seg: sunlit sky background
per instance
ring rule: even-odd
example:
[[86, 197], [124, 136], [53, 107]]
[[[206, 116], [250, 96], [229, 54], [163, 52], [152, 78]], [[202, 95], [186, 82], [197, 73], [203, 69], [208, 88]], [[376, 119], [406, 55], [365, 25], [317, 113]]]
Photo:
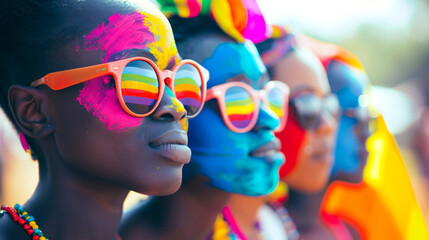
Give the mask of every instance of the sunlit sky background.
[[357, 27], [367, 24], [382, 26], [385, 30], [402, 31], [406, 32], [413, 18], [414, 9], [419, 6], [415, 1], [397, 0], [294, 0], [259, 0], [260, 7], [266, 16], [268, 20], [278, 23], [282, 23], [286, 22], [305, 31], [327, 38], [340, 38], [354, 31]]
[[[350, 50], [360, 58], [372, 82], [387, 87], [393, 87], [409, 80], [424, 67], [422, 62], [429, 57], [429, 47], [429, 13], [428, 9], [429, 1], [425, 0], [257, 0], [267, 20], [273, 23], [289, 25], [293, 31], [303, 33], [319, 39], [338, 44]], [[415, 100], [406, 94], [396, 93], [395, 89], [378, 87], [376, 96], [372, 96], [373, 101], [381, 108], [380, 110], [385, 117], [390, 130], [395, 133], [401, 133], [418, 118], [418, 113]]]

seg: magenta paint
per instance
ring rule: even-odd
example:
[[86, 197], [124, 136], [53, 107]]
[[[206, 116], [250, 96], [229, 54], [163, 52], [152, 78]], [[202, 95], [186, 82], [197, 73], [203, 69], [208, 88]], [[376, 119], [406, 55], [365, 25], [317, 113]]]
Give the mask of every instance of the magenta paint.
[[107, 62], [113, 53], [114, 54], [124, 50], [137, 49], [143, 49], [148, 47], [148, 45], [156, 40], [153, 34], [150, 30], [149, 27], [144, 24], [144, 14], [137, 12], [133, 12], [125, 15], [115, 14], [108, 19], [108, 24], [102, 23], [86, 37], [85, 48], [87, 50], [102, 50], [102, 61]]
[[82, 89], [78, 98], [79, 103], [85, 107], [87, 111], [91, 113], [107, 126], [108, 130], [115, 131], [125, 131], [130, 128], [139, 126], [142, 122], [142, 118], [137, 118], [130, 115], [123, 110], [119, 102], [115, 89], [109, 85], [106, 85], [106, 80], [108, 81], [110, 77], [102, 77], [86, 82], [85, 87]]
[[[85, 46], [77, 49], [83, 49], [87, 51], [101, 51], [101, 61], [105, 62], [109, 61], [111, 56], [125, 50], [138, 49], [146, 49], [148, 45], [156, 40], [154, 36], [149, 29], [144, 23], [144, 14], [137, 12], [133, 12], [125, 15], [115, 14], [109, 18], [107, 23], [103, 23], [96, 28], [86, 37]], [[107, 76], [100, 78], [91, 80], [86, 82], [77, 99], [79, 103], [106, 125], [109, 130], [116, 131], [126, 131], [131, 128], [139, 126], [142, 122], [142, 118], [136, 118], [126, 113], [121, 107], [115, 90], [109, 82], [110, 78]], [[117, 56], [123, 58], [126, 54]]]

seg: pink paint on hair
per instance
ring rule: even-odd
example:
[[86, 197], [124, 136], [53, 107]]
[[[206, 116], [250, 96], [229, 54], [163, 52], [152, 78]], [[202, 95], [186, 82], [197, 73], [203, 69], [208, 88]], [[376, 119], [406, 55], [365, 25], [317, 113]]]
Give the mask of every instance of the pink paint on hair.
[[[84, 49], [88, 51], [97, 50], [101, 50], [101, 62], [108, 62], [113, 54], [118, 54], [114, 60], [124, 58], [127, 54], [123, 52], [124, 50], [139, 49], [146, 49], [150, 43], [156, 41], [153, 34], [144, 23], [144, 16], [142, 13], [134, 12], [125, 15], [115, 14], [108, 19], [108, 23], [103, 23], [90, 33], [86, 38]], [[125, 131], [130, 128], [139, 126], [142, 122], [142, 118], [136, 118], [126, 113], [121, 107], [117, 96], [116, 91], [110, 83], [110, 78], [107, 76], [86, 82], [77, 99], [79, 103], [106, 125], [109, 130], [118, 131]]]

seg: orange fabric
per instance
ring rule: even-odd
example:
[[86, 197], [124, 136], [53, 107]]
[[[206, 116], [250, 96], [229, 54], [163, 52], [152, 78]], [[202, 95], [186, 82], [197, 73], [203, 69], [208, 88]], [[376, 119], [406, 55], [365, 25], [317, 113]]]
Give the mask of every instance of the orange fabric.
[[241, 32], [246, 28], [247, 22], [247, 12], [245, 8], [246, 6], [241, 3], [241, 1], [228, 0], [232, 10], [233, 10], [231, 14], [232, 14], [233, 22], [236, 29], [240, 32]]
[[347, 50], [341, 47], [336, 45], [315, 40], [305, 36], [301, 36], [298, 41], [299, 43], [308, 48], [314, 53], [315, 53], [322, 62], [326, 69], [329, 64], [332, 60], [337, 60], [348, 64], [363, 71], [365, 71], [361, 63], [357, 57], [353, 54]]

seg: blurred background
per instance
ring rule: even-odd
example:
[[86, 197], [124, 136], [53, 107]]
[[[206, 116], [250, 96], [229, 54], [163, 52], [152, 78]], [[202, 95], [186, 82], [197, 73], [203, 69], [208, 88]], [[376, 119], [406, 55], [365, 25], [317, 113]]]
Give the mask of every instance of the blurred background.
[[411, 180], [418, 201], [426, 218], [426, 223], [429, 227], [429, 93], [429, 0], [298, 0], [259, 0], [260, 6], [268, 20], [280, 25], [288, 25], [292, 31], [304, 34], [319, 40], [337, 44], [351, 51], [360, 59], [372, 83], [371, 96], [372, 103], [383, 116], [390, 131], [394, 134], [399, 146]]
[[[260, 7], [269, 21], [279, 24], [286, 24], [294, 30], [320, 40], [338, 44], [353, 52], [362, 62], [373, 85], [371, 96], [373, 103], [384, 116], [389, 129], [394, 133], [399, 144], [419, 201], [422, 206], [424, 214], [429, 215], [429, 207], [424, 207], [429, 200], [429, 115], [427, 110], [429, 103], [429, 63], [429, 0], [295, 0], [259, 0]], [[30, 196], [37, 183], [37, 164], [22, 150], [16, 134], [0, 111], [0, 166], [1, 172], [0, 201], [7, 204], [22, 203]]]

